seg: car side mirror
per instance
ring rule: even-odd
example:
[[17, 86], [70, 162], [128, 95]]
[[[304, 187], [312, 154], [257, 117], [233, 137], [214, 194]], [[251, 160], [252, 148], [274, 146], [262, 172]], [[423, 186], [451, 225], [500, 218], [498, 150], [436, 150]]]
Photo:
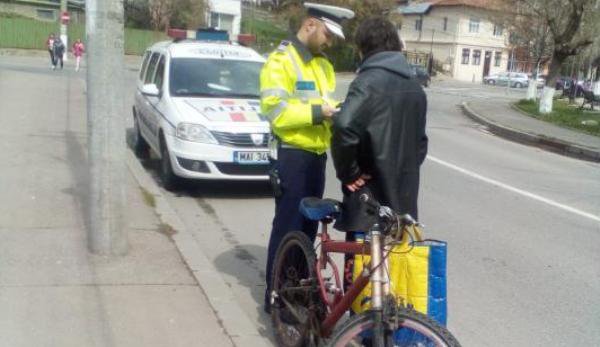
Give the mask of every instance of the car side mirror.
[[156, 85], [154, 84], [146, 84], [142, 86], [142, 94], [149, 96], [159, 96], [160, 92]]

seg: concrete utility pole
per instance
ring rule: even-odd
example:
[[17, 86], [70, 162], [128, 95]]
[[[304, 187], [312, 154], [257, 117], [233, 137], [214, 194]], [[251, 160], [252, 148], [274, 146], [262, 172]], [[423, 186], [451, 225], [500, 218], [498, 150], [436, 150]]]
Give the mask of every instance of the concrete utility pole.
[[68, 11], [67, 2], [69, 0], [61, 0], [60, 7], [60, 16], [59, 16], [61, 24], [60, 25], [60, 37], [65, 46], [65, 49], [63, 55], [63, 61], [67, 61], [68, 42], [68, 36], [67, 25], [62, 19], [62, 15]]
[[87, 90], [88, 136], [88, 158], [90, 171], [89, 201], [90, 225], [88, 229], [88, 246], [92, 252], [102, 254], [127, 254], [128, 245], [124, 222], [124, 209], [126, 205], [125, 176], [126, 172], [125, 163], [126, 142], [124, 108], [124, 16], [122, 0], [86, 0], [86, 31], [88, 47]]

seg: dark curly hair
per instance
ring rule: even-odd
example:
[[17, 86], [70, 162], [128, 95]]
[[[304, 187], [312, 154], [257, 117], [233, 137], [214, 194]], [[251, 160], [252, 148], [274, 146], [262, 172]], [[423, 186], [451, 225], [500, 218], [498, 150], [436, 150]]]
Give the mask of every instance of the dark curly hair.
[[377, 53], [387, 51], [401, 51], [403, 47], [400, 40], [399, 35], [394, 25], [386, 18], [378, 16], [379, 17], [370, 17], [362, 22], [357, 29], [354, 37], [356, 46], [363, 56], [363, 60]]

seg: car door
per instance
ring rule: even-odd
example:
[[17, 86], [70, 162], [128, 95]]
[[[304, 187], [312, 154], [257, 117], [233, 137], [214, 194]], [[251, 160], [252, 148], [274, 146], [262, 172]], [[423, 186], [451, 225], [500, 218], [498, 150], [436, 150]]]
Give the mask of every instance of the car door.
[[148, 114], [152, 116], [148, 119], [148, 124], [153, 137], [156, 141], [157, 149], [159, 142], [159, 127], [161, 118], [166, 113], [165, 110], [164, 95], [165, 93], [163, 89], [164, 85], [165, 75], [166, 55], [161, 54], [158, 59], [152, 83], [155, 84], [159, 92], [159, 96], [149, 96], [148, 99], [153, 112]]
[[506, 85], [508, 82], [508, 77], [509, 77], [507, 73], [499, 73], [497, 79], [497, 85]]
[[[154, 105], [157, 101], [158, 97], [142, 94], [138, 115], [140, 118], [140, 129], [148, 143], [152, 146], [155, 151], [158, 151], [157, 140], [155, 133], [153, 130], [153, 123], [152, 119], [155, 119], [156, 115], [155, 114]], [[151, 84], [154, 82], [154, 78], [159, 59], [161, 55], [157, 52], [152, 53], [152, 54], [145, 72], [144, 79], [141, 85]]]

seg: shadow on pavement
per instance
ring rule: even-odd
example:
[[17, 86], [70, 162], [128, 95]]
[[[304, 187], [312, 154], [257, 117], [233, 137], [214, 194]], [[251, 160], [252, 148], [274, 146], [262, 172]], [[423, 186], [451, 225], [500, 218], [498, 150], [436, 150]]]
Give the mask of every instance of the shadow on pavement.
[[[266, 260], [267, 250], [265, 246], [251, 245], [244, 245], [238, 244], [233, 247], [220, 254], [214, 261], [215, 266], [219, 272], [226, 274], [237, 279], [237, 284], [244, 287], [248, 288], [253, 299], [256, 303], [256, 308], [258, 315], [258, 325], [263, 327], [258, 329], [262, 335], [274, 342], [270, 317], [264, 312], [263, 308], [265, 288], [265, 278], [264, 267]], [[240, 262], [247, 269], [240, 269]]]

